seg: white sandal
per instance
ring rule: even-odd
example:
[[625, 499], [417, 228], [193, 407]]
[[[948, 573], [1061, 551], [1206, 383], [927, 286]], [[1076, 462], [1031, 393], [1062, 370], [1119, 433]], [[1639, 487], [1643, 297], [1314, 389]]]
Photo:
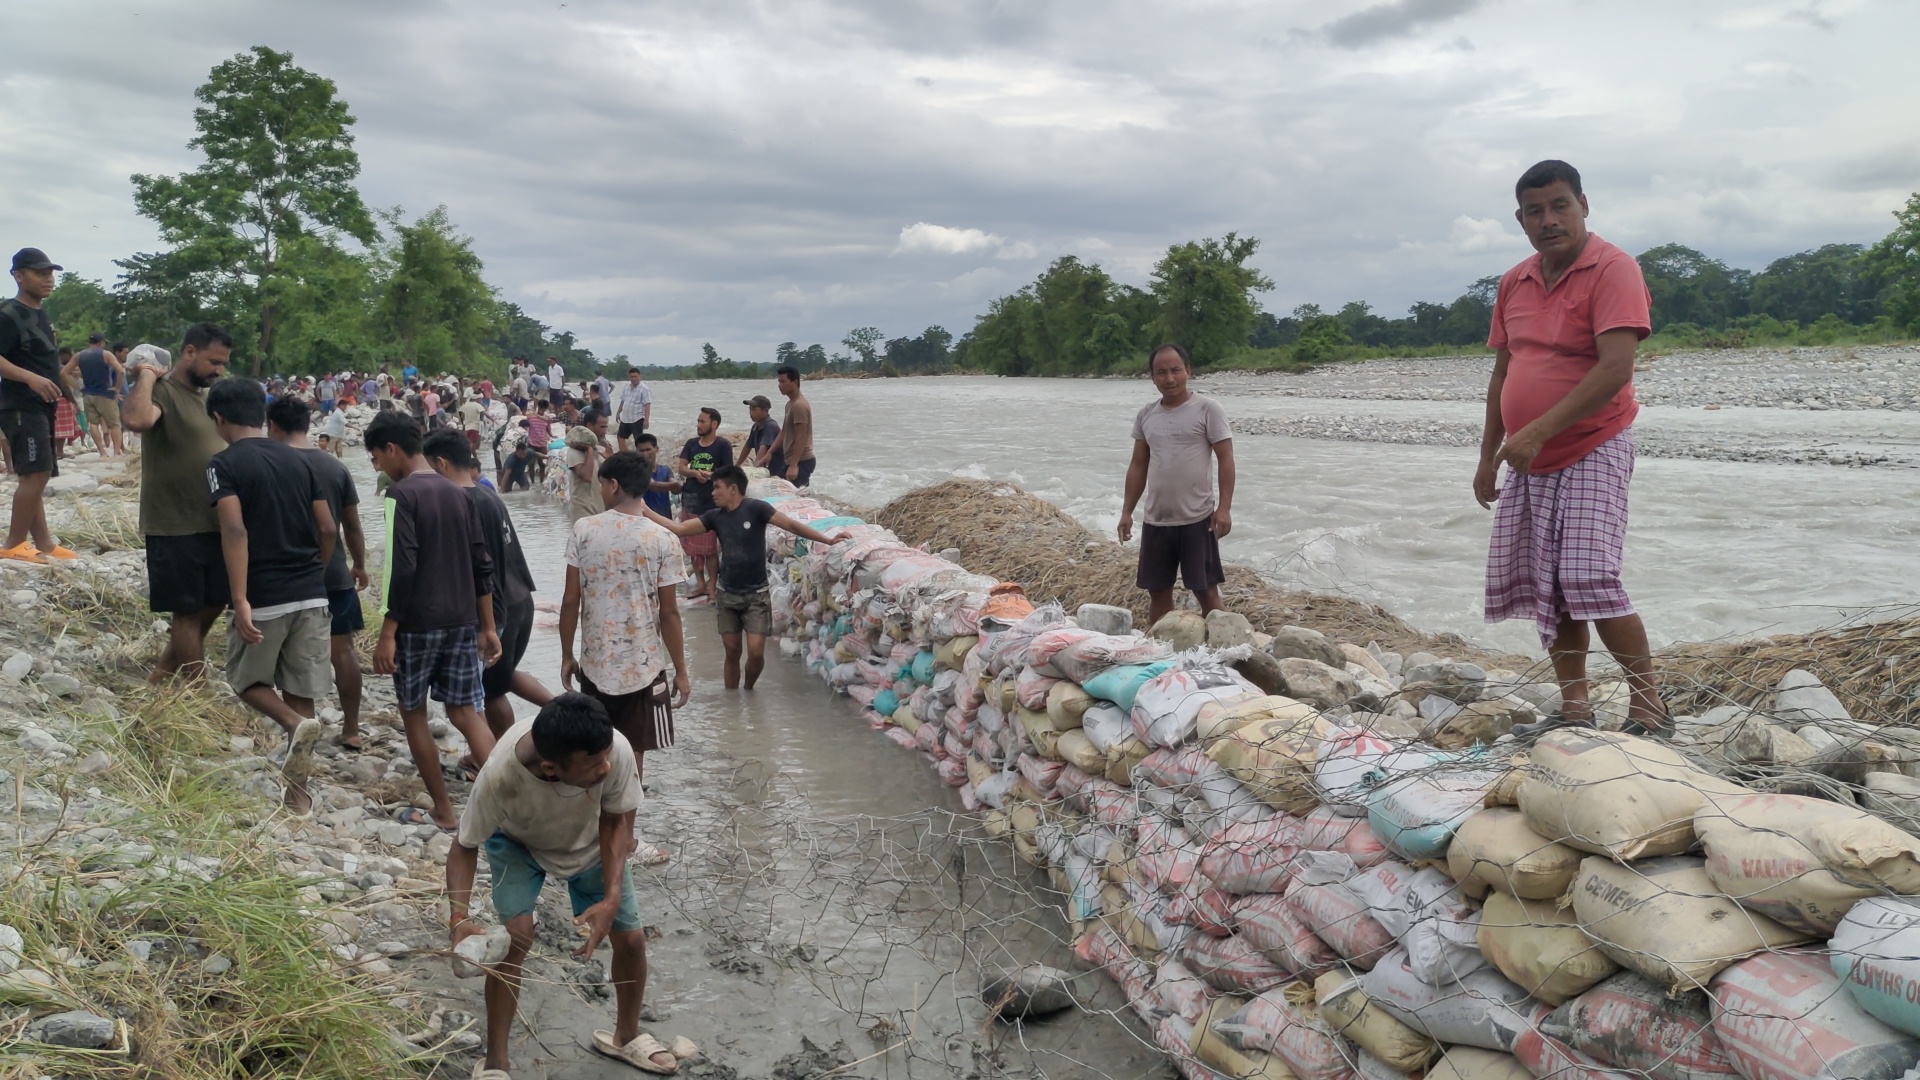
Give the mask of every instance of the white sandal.
[[491, 1069], [486, 1067], [484, 1057], [475, 1067], [471, 1080], [511, 1080], [510, 1074], [505, 1070]]
[[617, 1043], [613, 1033], [603, 1030], [593, 1031], [592, 1047], [596, 1052], [652, 1074], [661, 1075], [672, 1075], [678, 1072], [678, 1058], [672, 1067], [662, 1067], [652, 1060], [653, 1055], [662, 1054], [672, 1057], [672, 1052], [649, 1033], [641, 1032], [631, 1041], [623, 1046]]

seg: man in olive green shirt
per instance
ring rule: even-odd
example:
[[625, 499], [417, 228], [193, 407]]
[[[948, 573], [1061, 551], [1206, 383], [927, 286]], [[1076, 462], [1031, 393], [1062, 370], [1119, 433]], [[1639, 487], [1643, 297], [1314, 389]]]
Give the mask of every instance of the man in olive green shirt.
[[229, 602], [229, 587], [216, 512], [208, 497], [207, 471], [212, 456], [226, 447], [206, 409], [206, 390], [223, 376], [233, 342], [226, 331], [202, 322], [188, 328], [178, 360], [167, 370], [150, 361], [133, 369], [130, 392], [121, 412], [124, 429], [141, 435], [140, 527], [146, 542], [150, 610], [170, 615], [170, 641], [147, 680], [155, 684], [183, 671], [192, 679], [204, 675], [204, 638]]

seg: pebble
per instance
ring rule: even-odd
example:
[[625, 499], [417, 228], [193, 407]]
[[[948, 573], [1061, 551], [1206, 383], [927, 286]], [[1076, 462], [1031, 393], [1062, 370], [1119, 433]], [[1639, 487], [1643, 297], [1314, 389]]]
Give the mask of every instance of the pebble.
[[10, 655], [4, 663], [0, 665], [0, 675], [10, 682], [18, 682], [26, 677], [32, 670], [34, 663], [34, 658], [28, 653], [21, 651], [16, 651]]
[[52, 1015], [33, 1022], [27, 1029], [28, 1036], [42, 1043], [77, 1049], [98, 1049], [109, 1045], [115, 1038], [117, 1026], [114, 1020], [88, 1012], [77, 1010]]
[[395, 821], [378, 823], [375, 827], [375, 834], [380, 843], [390, 846], [400, 846], [405, 844], [407, 840], [411, 838], [411, 829], [406, 825]]
[[38, 603], [39, 597], [36, 591], [29, 589], [11, 591], [8, 596], [9, 603], [16, 608], [25, 608], [34, 606]]
[[76, 772], [85, 775], [97, 775], [105, 773], [112, 768], [112, 762], [108, 754], [101, 750], [95, 750], [84, 757], [75, 766]]
[[216, 953], [208, 956], [201, 962], [200, 969], [204, 975], [217, 976], [225, 974], [233, 968], [233, 962], [229, 957]]
[[25, 943], [23, 937], [18, 930], [10, 925], [0, 924], [0, 974], [11, 974], [17, 970], [23, 958]]

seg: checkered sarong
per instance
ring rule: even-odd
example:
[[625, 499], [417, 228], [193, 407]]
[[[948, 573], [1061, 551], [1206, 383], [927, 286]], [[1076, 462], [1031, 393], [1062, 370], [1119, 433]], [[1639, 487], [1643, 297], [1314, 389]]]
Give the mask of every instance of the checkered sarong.
[[1564, 469], [1544, 474], [1509, 472], [1498, 501], [1487, 566], [1485, 616], [1488, 623], [1515, 618], [1533, 618], [1545, 647], [1551, 650], [1562, 615], [1584, 622], [1631, 615], [1635, 610], [1620, 581], [1628, 516], [1628, 496], [1635, 454], [1631, 428], [1598, 445], [1587, 457]]

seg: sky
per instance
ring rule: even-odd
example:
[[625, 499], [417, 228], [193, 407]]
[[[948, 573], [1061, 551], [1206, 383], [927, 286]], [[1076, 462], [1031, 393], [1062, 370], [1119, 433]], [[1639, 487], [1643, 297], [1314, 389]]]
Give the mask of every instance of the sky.
[[353, 112], [364, 199], [417, 216], [441, 204], [473, 242], [501, 296], [598, 352], [662, 365], [697, 361], [703, 341], [739, 360], [769, 360], [779, 342], [835, 344], [856, 325], [907, 337], [934, 323], [962, 335], [987, 306], [1069, 253], [1142, 287], [1168, 245], [1234, 231], [1262, 242], [1254, 261], [1276, 286], [1259, 299], [1271, 311], [1360, 299], [1393, 316], [1418, 299], [1444, 302], [1529, 253], [1512, 215], [1512, 181], [1534, 160], [1562, 157], [1583, 172], [1595, 232], [1634, 252], [1676, 241], [1748, 269], [1825, 242], [1873, 242], [1920, 183], [1920, 84], [1911, 67], [1920, 9], [1912, 0], [1666, 0], [1186, 0], [444, 0], [279, 0], [77, 0], [10, 7], [11, 63], [0, 75], [0, 247], [41, 246], [68, 269], [111, 282], [116, 258], [162, 247], [153, 225], [133, 212], [129, 175], [192, 170], [193, 92], [214, 64], [259, 43], [334, 81]]

